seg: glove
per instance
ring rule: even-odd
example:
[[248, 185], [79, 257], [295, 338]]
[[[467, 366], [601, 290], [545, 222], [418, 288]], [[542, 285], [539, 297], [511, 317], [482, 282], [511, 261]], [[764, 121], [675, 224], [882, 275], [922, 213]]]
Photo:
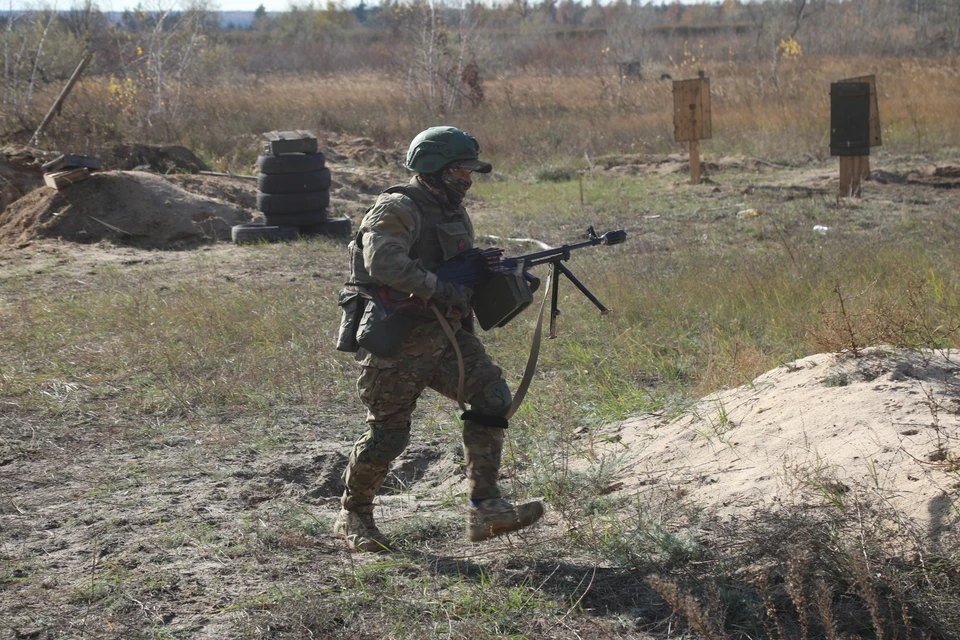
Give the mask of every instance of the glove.
[[463, 317], [470, 313], [470, 299], [473, 294], [473, 290], [463, 285], [446, 282], [438, 280], [436, 290], [432, 299], [450, 309], [459, 309]]

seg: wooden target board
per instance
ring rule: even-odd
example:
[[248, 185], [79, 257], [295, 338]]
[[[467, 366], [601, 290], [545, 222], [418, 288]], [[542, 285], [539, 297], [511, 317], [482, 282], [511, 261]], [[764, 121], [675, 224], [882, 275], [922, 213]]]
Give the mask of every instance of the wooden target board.
[[696, 184], [700, 183], [700, 162], [698, 144], [699, 140], [712, 138], [709, 78], [701, 77], [696, 79], [673, 81], [675, 141], [680, 142], [689, 142], [689, 148], [691, 183]]
[[876, 84], [876, 79], [873, 74], [844, 79], [831, 84], [831, 155], [840, 156], [840, 197], [860, 197], [862, 189], [861, 181], [870, 177], [870, 165], [869, 160], [870, 148], [882, 145]]
[[706, 139], [712, 138], [709, 78], [694, 78], [696, 79], [673, 81], [675, 141], [679, 142]]
[[882, 146], [881, 129], [879, 118], [878, 102], [876, 86], [876, 80], [874, 75], [868, 75], [839, 80], [842, 83], [865, 83], [869, 85], [869, 141], [870, 147]]

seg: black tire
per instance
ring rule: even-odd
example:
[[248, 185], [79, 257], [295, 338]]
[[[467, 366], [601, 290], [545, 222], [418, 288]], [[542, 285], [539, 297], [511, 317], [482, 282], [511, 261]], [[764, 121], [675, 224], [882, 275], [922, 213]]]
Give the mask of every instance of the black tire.
[[325, 167], [325, 155], [321, 152], [307, 154], [297, 153], [282, 154], [277, 156], [263, 155], [258, 156], [258, 169], [260, 173], [271, 175], [279, 175], [317, 171]]
[[265, 215], [266, 220], [266, 224], [280, 226], [305, 227], [309, 227], [323, 224], [327, 219], [327, 209], [321, 209], [321, 210], [293, 213], [271, 214]]
[[317, 171], [286, 174], [269, 174], [261, 173], [258, 178], [258, 188], [260, 192], [271, 194], [283, 194], [308, 193], [329, 190], [331, 183], [330, 169], [325, 168]]
[[350, 239], [352, 235], [352, 225], [350, 219], [346, 218], [329, 218], [321, 224], [310, 227], [301, 228], [301, 234], [305, 236], [320, 235], [336, 238], [345, 239]]
[[319, 192], [295, 194], [277, 194], [257, 193], [257, 209], [265, 214], [285, 214], [314, 211], [324, 209], [329, 205], [330, 195], [328, 191], [319, 191]]
[[296, 240], [299, 236], [299, 231], [294, 227], [279, 226], [255, 224], [242, 224], [233, 226], [231, 230], [231, 236], [234, 243], [238, 244], [253, 243], [262, 241], [271, 242], [286, 240]]

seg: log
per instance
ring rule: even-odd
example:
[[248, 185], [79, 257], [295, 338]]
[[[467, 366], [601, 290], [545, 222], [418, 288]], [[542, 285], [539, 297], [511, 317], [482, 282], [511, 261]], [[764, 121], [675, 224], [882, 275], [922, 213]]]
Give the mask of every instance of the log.
[[77, 81], [86, 67], [93, 58], [94, 53], [88, 53], [81, 61], [68, 81], [68, 82], [38, 127], [31, 139], [31, 145], [36, 145], [41, 134], [45, 128], [53, 118], [59, 111], [63, 103]]

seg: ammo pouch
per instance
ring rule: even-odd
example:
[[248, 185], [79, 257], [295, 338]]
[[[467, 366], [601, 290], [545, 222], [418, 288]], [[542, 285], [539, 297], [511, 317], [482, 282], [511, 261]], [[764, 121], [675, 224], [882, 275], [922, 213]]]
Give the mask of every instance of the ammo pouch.
[[503, 327], [533, 302], [533, 291], [524, 275], [521, 262], [515, 270], [497, 272], [489, 279], [487, 283], [476, 291], [472, 297], [471, 304], [477, 319], [482, 329], [486, 331], [496, 327]]
[[358, 330], [368, 302], [356, 289], [344, 288], [338, 293], [338, 305], [342, 311], [341, 321], [335, 350], [346, 352], [357, 352], [359, 348], [357, 337]]
[[366, 305], [359, 323], [356, 339], [358, 345], [375, 356], [389, 358], [396, 356], [405, 339], [409, 334], [416, 322], [416, 317], [398, 310], [388, 316], [377, 292], [373, 292], [371, 299], [364, 301]]

